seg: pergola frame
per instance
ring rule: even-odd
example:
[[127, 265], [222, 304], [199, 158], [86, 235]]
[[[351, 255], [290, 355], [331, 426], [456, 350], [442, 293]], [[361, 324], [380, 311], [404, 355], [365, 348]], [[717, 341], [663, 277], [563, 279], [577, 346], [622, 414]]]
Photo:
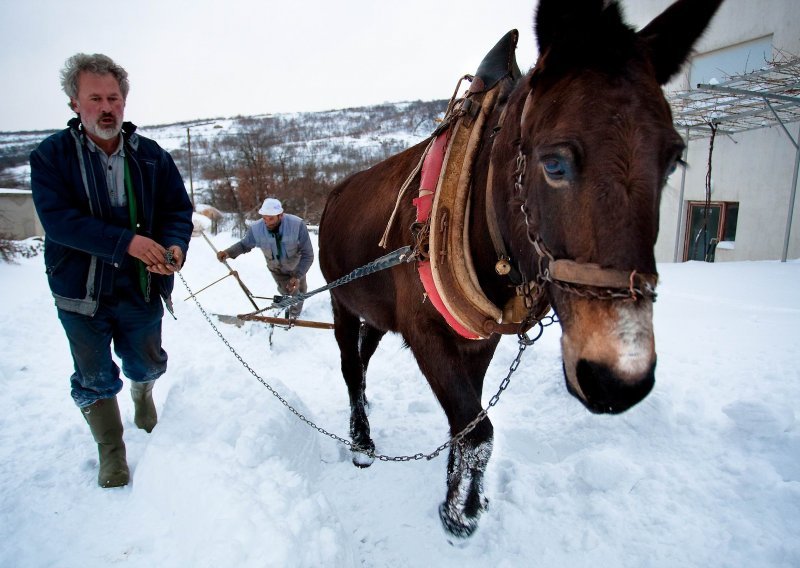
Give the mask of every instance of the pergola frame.
[[[695, 89], [671, 93], [666, 96], [673, 109], [674, 124], [679, 131], [686, 133], [687, 143], [691, 140], [710, 136], [713, 124], [719, 134], [729, 135], [779, 125], [783, 130], [796, 150], [783, 248], [781, 260], [786, 262], [798, 181], [798, 169], [800, 165], [800, 131], [795, 139], [789, 131], [786, 125], [800, 121], [800, 57], [782, 56], [758, 70], [728, 77], [724, 82], [716, 84], [698, 84]], [[680, 184], [679, 211], [674, 261], [678, 260], [678, 251], [683, 217], [682, 208], [685, 185], [685, 173]]]

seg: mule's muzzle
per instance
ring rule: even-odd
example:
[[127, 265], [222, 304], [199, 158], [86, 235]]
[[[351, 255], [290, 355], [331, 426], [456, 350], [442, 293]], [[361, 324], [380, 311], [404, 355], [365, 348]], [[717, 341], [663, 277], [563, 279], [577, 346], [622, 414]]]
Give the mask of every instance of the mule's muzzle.
[[581, 392], [577, 392], [568, 379], [565, 381], [569, 392], [584, 404], [589, 411], [598, 414], [618, 414], [627, 410], [645, 398], [653, 388], [655, 381], [655, 361], [644, 376], [638, 381], [622, 380], [606, 365], [582, 359], [578, 363], [576, 369], [576, 376]]

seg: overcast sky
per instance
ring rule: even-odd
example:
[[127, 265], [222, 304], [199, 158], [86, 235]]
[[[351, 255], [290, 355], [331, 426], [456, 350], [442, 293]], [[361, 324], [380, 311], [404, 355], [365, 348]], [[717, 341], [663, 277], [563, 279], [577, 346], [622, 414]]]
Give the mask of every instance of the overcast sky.
[[78, 52], [105, 53], [129, 71], [131, 86], [125, 118], [143, 126], [206, 118], [298, 111], [314, 111], [407, 100], [449, 99], [460, 75], [474, 73], [483, 56], [505, 32], [515, 28], [521, 33], [516, 57], [523, 72], [536, 60], [536, 49], [532, 29], [535, 0], [408, 0], [388, 2], [379, 0], [303, 0], [278, 2], [270, 0], [140, 0], [133, 2], [86, 0], [0, 0], [0, 74], [4, 79], [0, 117], [0, 131], [60, 129], [72, 115], [59, 82], [59, 72], [68, 57]]

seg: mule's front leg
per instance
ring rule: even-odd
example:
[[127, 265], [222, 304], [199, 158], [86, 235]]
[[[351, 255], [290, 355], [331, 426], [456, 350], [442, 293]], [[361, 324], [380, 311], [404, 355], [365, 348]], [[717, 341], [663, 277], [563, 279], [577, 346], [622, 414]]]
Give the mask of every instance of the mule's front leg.
[[[424, 335], [410, 335], [409, 343], [420, 366], [447, 417], [451, 436], [456, 436], [476, 418], [482, 410], [481, 399], [484, 377], [499, 338], [493, 338], [482, 342], [454, 341], [451, 332], [426, 325], [428, 332]], [[492, 452], [493, 442], [493, 427], [488, 417], [484, 417], [475, 428], [450, 447], [447, 472], [447, 491], [445, 501], [439, 506], [439, 515], [444, 528], [448, 533], [458, 538], [468, 538], [477, 528], [480, 516], [486, 508], [487, 501], [483, 493], [483, 478]]]
[[477, 443], [468, 437], [451, 446], [448, 460], [447, 477], [447, 491], [446, 500], [439, 506], [439, 516], [446, 531], [456, 537], [463, 538], [469, 537], [476, 530], [480, 516], [487, 507], [488, 501], [484, 495], [483, 486], [484, 475], [493, 449], [493, 437], [491, 433], [487, 438]]
[[346, 311], [334, 298], [332, 302], [334, 315], [335, 335], [341, 354], [341, 370], [348, 389], [350, 405], [350, 435], [352, 442], [352, 462], [359, 467], [368, 467], [373, 463], [374, 459], [373, 455], [375, 447], [370, 435], [370, 427], [366, 411], [365, 378], [364, 368], [359, 351], [361, 322], [358, 317]]
[[370, 427], [366, 410], [366, 399], [363, 391], [354, 399], [351, 392], [351, 401], [350, 434], [352, 442], [352, 463], [358, 467], [368, 467], [373, 463], [375, 446], [370, 434]]

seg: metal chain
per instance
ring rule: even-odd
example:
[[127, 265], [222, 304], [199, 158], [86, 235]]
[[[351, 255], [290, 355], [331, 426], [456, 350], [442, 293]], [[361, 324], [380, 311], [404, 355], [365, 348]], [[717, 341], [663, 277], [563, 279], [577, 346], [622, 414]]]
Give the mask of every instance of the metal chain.
[[648, 283], [642, 288], [633, 286], [627, 289], [600, 288], [583, 285], [572, 284], [554, 279], [550, 276], [549, 272], [545, 272], [541, 277], [542, 280], [551, 284], [565, 291], [582, 297], [600, 300], [613, 300], [618, 299], [635, 301], [639, 298], [649, 298], [655, 302], [657, 294], [653, 286]]
[[[430, 460], [435, 458], [444, 450], [458, 442], [471, 432], [488, 414], [489, 409], [497, 404], [501, 395], [509, 385], [511, 377], [520, 365], [522, 355], [526, 348], [534, 344], [541, 336], [545, 327], [549, 326], [558, 321], [555, 315], [551, 315], [536, 321], [527, 320], [522, 323], [518, 335], [519, 350], [510, 366], [507, 374], [501, 382], [497, 392], [492, 396], [487, 407], [481, 410], [476, 417], [459, 432], [447, 441], [428, 454], [420, 453], [403, 456], [390, 456], [376, 453], [375, 451], [360, 447], [351, 441], [324, 429], [317, 425], [295, 408], [255, 371], [242, 357], [218, 329], [207, 312], [193, 293], [183, 275], [178, 272], [178, 276], [198, 308], [215, 333], [246, 370], [257, 380], [291, 412], [300, 420], [320, 433], [356, 451], [385, 462], [405, 462], [425, 459]], [[528, 338], [527, 332], [521, 331], [533, 325], [539, 325], [539, 331], [533, 339]]]
[[[539, 325], [539, 330], [537, 334], [533, 339], [529, 339], [526, 332], [520, 331], [518, 334], [518, 351], [516, 356], [509, 367], [508, 373], [501, 382], [497, 391], [490, 399], [487, 407], [481, 410], [476, 417], [463, 429], [449, 440], [437, 448], [430, 454], [422, 456], [429, 460], [437, 456], [444, 450], [453, 445], [461, 440], [475, 428], [482, 420], [488, 416], [489, 409], [495, 406], [499, 401], [501, 394], [506, 390], [510, 383], [510, 378], [520, 365], [522, 355], [527, 348], [535, 343], [542, 335], [545, 327], [547, 327], [558, 321], [556, 315], [552, 315], [534, 322], [532, 325]], [[520, 329], [527, 327], [532, 324], [527, 320], [521, 324]], [[543, 323], [545, 319], [550, 321]]]
[[270, 306], [254, 312], [256, 314], [270, 309], [279, 308], [279, 309], [286, 308], [296, 305], [317, 294], [348, 283], [356, 279], [405, 263], [411, 262], [416, 259], [414, 252], [410, 246], [405, 246], [370, 262], [356, 269], [334, 281], [324, 286], [306, 293], [302, 293], [291, 296], [282, 296]]
[[332, 438], [349, 446], [353, 446], [350, 441], [340, 437], [321, 428], [314, 423], [297, 410], [254, 370], [239, 354], [219, 330], [214, 323], [208, 313], [193, 294], [183, 275], [177, 272], [184, 286], [191, 295], [199, 310], [216, 334], [230, 351], [248, 372], [252, 375], [265, 387], [285, 406], [302, 421], [323, 434]]

